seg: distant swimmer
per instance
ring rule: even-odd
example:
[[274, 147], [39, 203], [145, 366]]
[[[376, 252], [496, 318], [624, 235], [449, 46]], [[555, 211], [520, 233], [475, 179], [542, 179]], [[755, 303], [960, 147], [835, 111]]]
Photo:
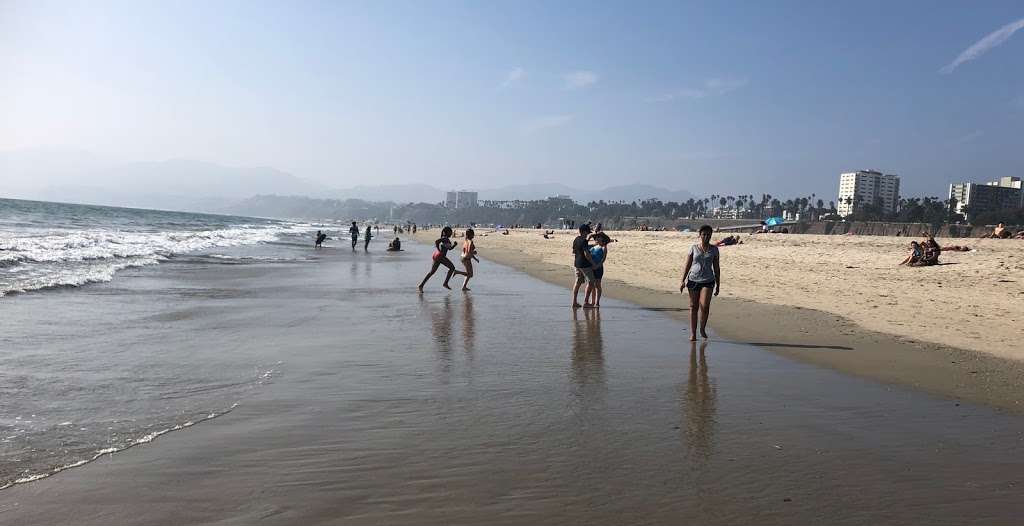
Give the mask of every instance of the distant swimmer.
[[454, 274], [466, 275], [465, 272], [456, 270], [454, 265], [447, 256], [447, 252], [455, 247], [455, 243], [451, 241], [452, 229], [446, 226], [442, 230], [440, 238], [435, 241], [435, 250], [432, 255], [433, 263], [431, 269], [418, 286], [418, 290], [422, 292], [423, 288], [426, 283], [438, 269], [442, 264], [449, 269], [443, 285], [450, 290], [449, 281]]
[[351, 238], [351, 246], [353, 251], [355, 250], [357, 245], [359, 233], [359, 229], [355, 221], [353, 221], [351, 226], [349, 230]]
[[470, 228], [465, 231], [465, 239], [463, 246], [461, 260], [465, 268], [465, 276], [462, 290], [467, 291], [471, 290], [467, 286], [468, 282], [473, 276], [473, 261], [479, 262], [475, 245], [473, 241], [475, 234], [474, 229]]
[[364, 251], [368, 250], [368, 246], [373, 236], [372, 237], [371, 231], [371, 227], [368, 225], [365, 230], [364, 237]]
[[690, 300], [691, 341], [696, 341], [697, 335], [698, 311], [700, 314], [700, 334], [704, 339], [708, 338], [706, 330], [712, 296], [716, 296], [720, 293], [721, 276], [718, 247], [709, 243], [714, 229], [708, 225], [702, 225], [699, 230], [700, 242], [692, 246], [685, 263], [682, 281], [680, 285], [680, 292], [688, 291]]
[[322, 248], [322, 243], [327, 239], [327, 235], [318, 230], [315, 239], [315, 249]]
[[402, 251], [400, 239], [396, 236], [388, 245], [387, 251], [393, 252]]

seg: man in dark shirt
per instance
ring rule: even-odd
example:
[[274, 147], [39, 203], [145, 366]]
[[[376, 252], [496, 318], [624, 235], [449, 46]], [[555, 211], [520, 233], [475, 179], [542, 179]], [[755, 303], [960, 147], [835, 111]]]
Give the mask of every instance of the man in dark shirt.
[[587, 238], [591, 231], [589, 224], [583, 224], [578, 228], [579, 234], [574, 240], [572, 246], [574, 258], [575, 276], [576, 274], [575, 283], [572, 290], [573, 295], [572, 308], [578, 308], [582, 306], [578, 303], [578, 294], [580, 286], [586, 281], [589, 289], [595, 278], [593, 271], [593, 264]]
[[350, 226], [350, 231], [352, 250], [354, 251], [356, 248], [358, 240], [359, 230], [357, 224], [354, 220], [351, 227]]

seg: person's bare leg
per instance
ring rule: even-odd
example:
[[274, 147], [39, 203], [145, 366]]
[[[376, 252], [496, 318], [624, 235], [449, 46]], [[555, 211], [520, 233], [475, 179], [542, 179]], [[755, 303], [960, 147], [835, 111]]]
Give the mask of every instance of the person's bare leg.
[[584, 280], [583, 275], [577, 274], [575, 283], [572, 289], [572, 308], [580, 308], [581, 306], [578, 302], [578, 295], [579, 289], [582, 284]]
[[710, 311], [710, 306], [713, 292], [711, 287], [705, 287], [700, 290], [701, 316], [700, 333], [703, 339], [708, 339], [706, 327]]
[[434, 262], [431, 269], [418, 286], [418, 289], [421, 293], [423, 290], [423, 288], [426, 283], [438, 269], [440, 264], [439, 262]]
[[444, 281], [443, 286], [447, 289], [451, 290], [449, 283], [451, 278], [455, 275], [464, 275], [467, 273], [460, 271], [456, 270], [455, 265], [446, 259], [441, 262], [448, 268], [448, 272]]
[[449, 287], [449, 282], [453, 275], [454, 275], [455, 271], [454, 267], [448, 267], [448, 271], [446, 275], [445, 279], [442, 285], [445, 288], [451, 290], [450, 285]]
[[602, 294], [602, 285], [600, 281], [598, 281], [595, 286], [595, 294], [596, 298], [595, 302], [595, 307], [600, 307], [600, 302]]
[[699, 293], [689, 288], [688, 292], [690, 300], [690, 322], [691, 332], [690, 341], [693, 342], [697, 340], [697, 328], [699, 312], [700, 298]]
[[468, 282], [473, 276], [473, 266], [471, 260], [465, 260], [464, 263], [466, 269], [466, 273], [463, 284], [462, 289], [463, 291], [467, 291], [471, 290], [467, 287]]

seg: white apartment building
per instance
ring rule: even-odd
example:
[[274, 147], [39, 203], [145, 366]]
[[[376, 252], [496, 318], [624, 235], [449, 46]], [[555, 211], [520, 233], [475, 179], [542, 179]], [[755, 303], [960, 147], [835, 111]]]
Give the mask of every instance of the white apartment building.
[[950, 185], [949, 198], [955, 201], [955, 213], [965, 214], [965, 219], [969, 221], [980, 213], [1024, 207], [1024, 192], [1021, 179], [1016, 177], [1003, 177], [998, 180], [985, 183], [955, 183]]
[[859, 171], [841, 174], [837, 204], [837, 214], [844, 217], [853, 213], [857, 206], [879, 202], [884, 210], [891, 212], [897, 212], [899, 201], [899, 189], [900, 181], [898, 176], [884, 174], [874, 170], [862, 170]]
[[446, 193], [445, 206], [450, 209], [467, 208], [478, 206], [478, 192], [461, 190], [459, 191], [449, 191]]

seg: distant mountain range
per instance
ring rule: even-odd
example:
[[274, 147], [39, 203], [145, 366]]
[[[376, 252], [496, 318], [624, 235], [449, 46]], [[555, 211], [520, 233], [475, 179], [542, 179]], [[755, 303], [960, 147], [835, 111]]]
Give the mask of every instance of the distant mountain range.
[[[0, 153], [0, 197], [4, 197], [149, 208], [214, 212], [228, 210], [236, 203], [256, 195], [306, 196], [315, 198], [342, 199], [403, 203], [417, 202], [438, 203], [444, 201], [446, 190], [425, 184], [365, 185], [346, 188], [333, 188], [269, 167], [230, 167], [199, 161], [179, 159], [155, 162], [117, 163], [83, 152], [32, 150]], [[480, 200], [542, 199], [558, 195], [567, 195], [579, 202], [598, 201], [628, 201], [656, 198], [666, 201], [684, 201], [693, 196], [685, 191], [676, 191], [644, 184], [632, 184], [600, 189], [592, 188], [574, 188], [556, 183], [510, 185], [496, 188], [466, 189], [478, 191]]]

